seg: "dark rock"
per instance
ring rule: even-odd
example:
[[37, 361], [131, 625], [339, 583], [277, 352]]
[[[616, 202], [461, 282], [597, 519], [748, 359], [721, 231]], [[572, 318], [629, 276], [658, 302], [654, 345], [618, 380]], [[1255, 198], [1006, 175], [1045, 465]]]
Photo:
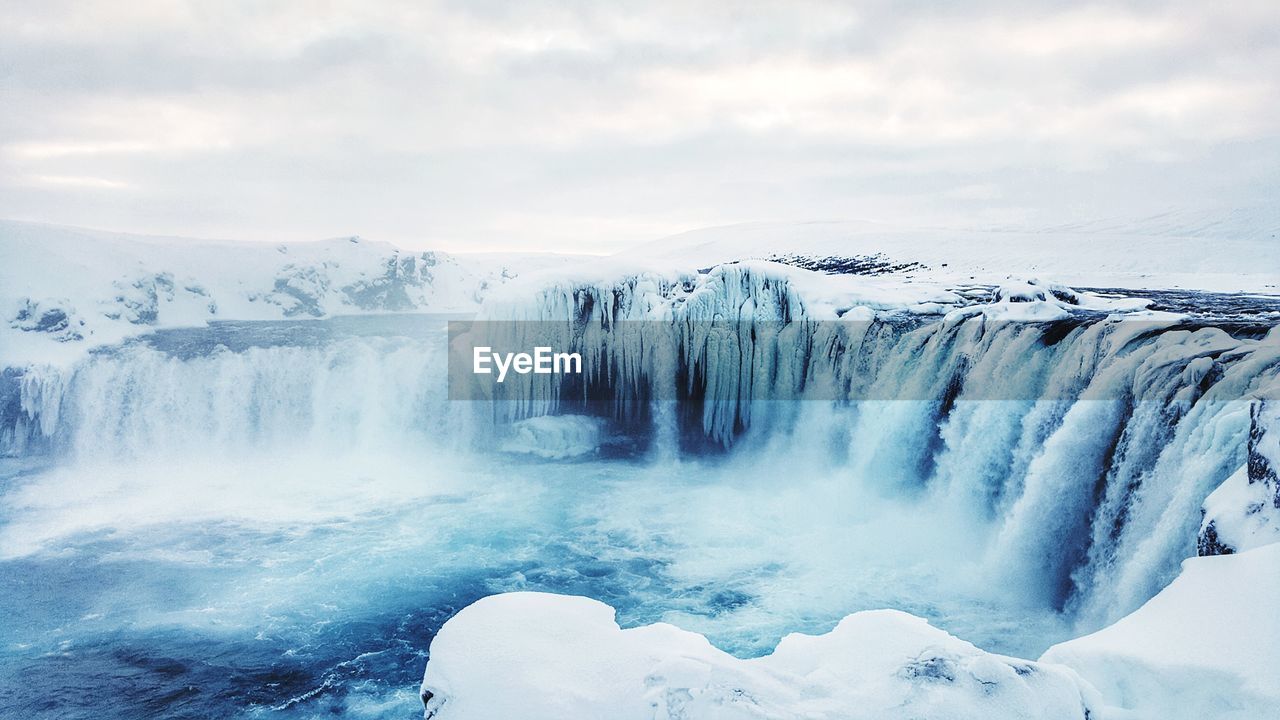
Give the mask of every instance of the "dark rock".
[[1264, 444], [1270, 442], [1274, 447], [1280, 443], [1270, 437], [1271, 432], [1280, 432], [1274, 425], [1280, 418], [1280, 414], [1273, 411], [1267, 401], [1257, 400], [1250, 406], [1250, 417], [1251, 423], [1248, 444], [1247, 473], [1250, 484], [1261, 483], [1272, 489], [1273, 507], [1280, 508], [1280, 480], [1277, 476], [1277, 468], [1273, 467], [1271, 461], [1263, 450]]
[[768, 260], [809, 270], [831, 274], [845, 274], [873, 276], [927, 269], [927, 267], [917, 262], [895, 262], [880, 253], [872, 255], [841, 257], [837, 256], [817, 257], [794, 254], [771, 256]]
[[1221, 541], [1218, 535], [1215, 522], [1211, 520], [1203, 526], [1197, 540], [1197, 555], [1202, 557], [1234, 554], [1235, 549]]
[[291, 264], [285, 266], [275, 278], [270, 300], [281, 306], [286, 317], [308, 316], [320, 317], [325, 314], [322, 304], [323, 298], [329, 284], [327, 276], [313, 267], [301, 267]]

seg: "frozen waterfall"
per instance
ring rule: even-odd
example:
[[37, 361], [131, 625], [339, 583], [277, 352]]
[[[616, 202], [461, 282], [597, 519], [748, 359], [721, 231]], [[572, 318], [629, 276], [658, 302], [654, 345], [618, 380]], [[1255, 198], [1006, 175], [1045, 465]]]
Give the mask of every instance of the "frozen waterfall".
[[[955, 295], [909, 308], [857, 298], [828, 297], [801, 284], [796, 271], [742, 263], [684, 275], [637, 274], [607, 282], [563, 282], [544, 286], [533, 298], [489, 302], [476, 321], [447, 336], [442, 319], [412, 332], [277, 335], [271, 322], [239, 329], [267, 339], [238, 346], [210, 343], [193, 352], [182, 333], [163, 334], [96, 352], [72, 368], [9, 368], [0, 379], [0, 442], [9, 456], [49, 453], [82, 458], [266, 451], [286, 445], [321, 448], [410, 444], [492, 447], [513, 421], [552, 414], [597, 415], [625, 451], [657, 463], [681, 457], [782, 451], [804, 459], [796, 468], [949, 510], [977, 535], [993, 579], [1029, 602], [1065, 611], [1086, 627], [1100, 626], [1133, 610], [1172, 579], [1180, 560], [1195, 554], [1201, 503], [1245, 461], [1251, 404], [1268, 393], [1280, 371], [1280, 330], [1239, 332], [1165, 315], [1130, 316], [1078, 305], [1076, 296], [1062, 291], [973, 302]], [[541, 344], [584, 352], [583, 376], [519, 376], [483, 403], [448, 397], [446, 353], [476, 332], [494, 343]]]

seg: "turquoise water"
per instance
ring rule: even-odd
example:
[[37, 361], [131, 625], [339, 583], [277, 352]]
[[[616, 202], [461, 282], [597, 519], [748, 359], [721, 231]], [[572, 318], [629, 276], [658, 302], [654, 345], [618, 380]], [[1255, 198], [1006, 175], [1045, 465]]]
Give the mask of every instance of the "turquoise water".
[[[987, 647], [1033, 654], [1063, 633], [1051, 614], [1001, 602], [968, 583], [955, 554], [932, 556], [925, 547], [906, 547], [869, 513], [833, 514], [834, 503], [851, 500], [820, 480], [779, 493], [762, 474], [747, 484], [731, 461], [653, 465], [640, 461], [533, 463], [473, 456], [464, 461], [409, 455], [377, 462], [386, 474], [345, 476], [340, 462], [322, 470], [284, 462], [239, 462], [222, 470], [254, 478], [250, 485], [201, 482], [203, 498], [171, 479], [194, 473], [184, 465], [148, 464], [108, 469], [49, 469], [8, 479], [2, 533], [10, 557], [0, 562], [0, 600], [7, 610], [0, 659], [4, 708], [25, 717], [311, 717], [336, 713], [360, 717], [411, 718], [422, 712], [416, 693], [432, 635], [456, 610], [489, 593], [525, 589], [590, 596], [614, 605], [624, 626], [664, 620], [707, 633], [720, 647], [747, 656], [767, 652], [786, 631], [825, 632], [847, 611], [880, 607], [907, 608]], [[105, 480], [111, 497], [76, 493], [77, 484]], [[321, 486], [355, 485], [360, 501]], [[300, 471], [310, 478], [302, 484], [269, 473]]]
[[767, 653], [786, 632], [825, 632], [847, 613], [880, 608], [907, 609], [984, 648], [1030, 657], [1069, 634], [1068, 623], [985, 566], [994, 526], [968, 509], [852, 473], [848, 449], [832, 453], [822, 432], [797, 431], [708, 456], [640, 454], [549, 462], [495, 452], [492, 443], [455, 442], [468, 432], [443, 396], [444, 372], [432, 357], [443, 331], [438, 319], [370, 318], [317, 323], [248, 323], [165, 333], [98, 354], [74, 376], [50, 453], [0, 463], [0, 716], [37, 718], [421, 717], [417, 690], [433, 635], [457, 610], [488, 594], [521, 589], [587, 595], [613, 605], [624, 627], [663, 620], [705, 634], [720, 647], [744, 657]]

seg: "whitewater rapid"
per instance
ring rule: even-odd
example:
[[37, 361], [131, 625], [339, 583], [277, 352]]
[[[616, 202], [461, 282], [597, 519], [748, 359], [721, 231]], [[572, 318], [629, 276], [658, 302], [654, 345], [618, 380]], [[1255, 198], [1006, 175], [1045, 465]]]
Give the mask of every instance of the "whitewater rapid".
[[[1115, 316], [1051, 294], [920, 312], [816, 302], [783, 273], [730, 265], [696, 277], [634, 277], [611, 284], [561, 284], [521, 303], [492, 303], [477, 320], [508, 334], [536, 333], [570, 349], [591, 348], [583, 377], [513, 381], [496, 401], [456, 396], [450, 352], [471, 325], [436, 316], [375, 316], [313, 321], [238, 323], [159, 332], [94, 352], [74, 365], [9, 368], [0, 387], [0, 441], [7, 458], [0, 516], [0, 563], [50, 580], [64, 598], [10, 628], [10, 666], [95, 668], [110, 688], [123, 633], [147, 662], [221, 652], [272, 671], [250, 675], [256, 705], [306, 713], [327, 702], [376, 718], [416, 704], [413, 673], [387, 671], [387, 663], [418, 664], [435, 628], [462, 605], [494, 591], [541, 590], [589, 595], [617, 607], [623, 624], [670, 621], [744, 657], [764, 652], [790, 631], [823, 632], [852, 611], [889, 607], [909, 611], [985, 648], [1026, 657], [1131, 612], [1170, 581], [1182, 559], [1194, 556], [1203, 499], [1244, 463], [1252, 406], [1274, 391], [1280, 360], [1280, 334], [1159, 315]], [[155, 589], [138, 598], [110, 578], [121, 562]], [[2, 591], [14, 606], [37, 607], [31, 589], [9, 583]], [[152, 690], [179, 682], [157, 670], [140, 670]], [[223, 687], [225, 705], [198, 706], [237, 715], [236, 689]], [[49, 656], [63, 641], [85, 649], [81, 655]], [[84, 574], [60, 572], [70, 556]]]

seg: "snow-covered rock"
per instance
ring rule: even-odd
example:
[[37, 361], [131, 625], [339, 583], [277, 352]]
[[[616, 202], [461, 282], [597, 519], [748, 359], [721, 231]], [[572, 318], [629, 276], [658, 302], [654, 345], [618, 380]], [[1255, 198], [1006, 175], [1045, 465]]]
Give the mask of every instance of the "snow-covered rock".
[[[773, 262], [754, 261], [720, 265], [697, 273], [629, 269], [608, 262], [555, 277], [535, 275], [501, 289], [481, 309], [479, 334], [462, 345], [523, 348], [546, 343], [583, 355], [585, 383], [605, 384], [623, 411], [626, 398], [680, 399], [680, 391], [713, 401], [702, 405], [703, 432], [713, 441], [727, 445], [752, 424], [753, 401], [807, 399], [936, 399], [953, 378], [966, 399], [1072, 399], [1105, 364], [1125, 364], [1144, 379], [1177, 371], [1177, 387], [1201, 383], [1209, 369], [1225, 370], [1206, 356], [1234, 349], [1249, 353], [1259, 343], [1234, 338], [1212, 327], [1190, 334], [1172, 329], [1184, 316], [1146, 313], [1129, 304], [1109, 308], [1108, 299], [1037, 280], [1007, 284], [993, 292], [968, 294], [933, 283], [905, 283], [899, 278], [827, 275]], [[513, 419], [560, 412], [563, 386], [551, 378], [527, 376], [510, 380], [487, 397], [506, 400]], [[1018, 369], [1005, 376], [967, 377], [967, 358], [983, 358], [998, 338], [1034, 334], [1036, 341], [1023, 347]], [[1063, 382], [1071, 387], [1046, 389], [1030, 381], [1021, 388], [1012, 384], [1042, 351], [1062, 357]], [[1117, 398], [1131, 391], [1115, 384], [1099, 383], [1093, 397]], [[1197, 362], [1201, 379], [1182, 378], [1187, 362]], [[1132, 347], [1145, 346], [1155, 354], [1146, 367]], [[526, 338], [484, 335], [496, 329]], [[684, 389], [669, 379], [674, 375], [687, 379]], [[1196, 388], [1182, 400], [1192, 400], [1204, 388]], [[1147, 342], [1168, 328], [1156, 346]], [[1076, 317], [1080, 322], [1049, 325]]]
[[613, 608], [588, 598], [532, 593], [511, 593], [481, 599], [447, 622], [434, 640], [422, 687], [426, 719], [455, 720], [606, 718], [610, 720], [790, 719], [821, 720], [1086, 720], [1098, 702], [1097, 695], [1070, 670], [986, 653], [912, 616], [892, 610], [851, 614], [825, 636], [788, 635], [768, 657], [742, 660], [716, 649], [703, 636], [663, 623], [623, 630], [615, 622]]
[[1248, 454], [1246, 463], [1207, 498], [1203, 507], [1203, 517], [1198, 544], [1199, 555], [1216, 555], [1232, 553], [1280, 541], [1280, 479], [1276, 476], [1280, 468], [1280, 401], [1259, 399], [1250, 406], [1250, 428], [1247, 443]]
[[1076, 670], [1102, 693], [1110, 708], [1096, 717], [1150, 720], [1258, 720], [1276, 717], [1280, 702], [1280, 686], [1275, 677], [1280, 664], [1280, 616], [1275, 607], [1280, 594], [1280, 544], [1274, 543], [1238, 554], [1188, 559], [1177, 579], [1138, 610], [1101, 631], [1052, 647], [1041, 658], [1041, 662], [1063, 664]]
[[9, 324], [11, 328], [24, 332], [44, 333], [50, 338], [59, 342], [82, 341], [83, 335], [80, 329], [85, 325], [85, 320], [79, 317], [71, 303], [64, 299], [53, 299], [47, 298], [42, 301], [28, 298], [19, 299]]

